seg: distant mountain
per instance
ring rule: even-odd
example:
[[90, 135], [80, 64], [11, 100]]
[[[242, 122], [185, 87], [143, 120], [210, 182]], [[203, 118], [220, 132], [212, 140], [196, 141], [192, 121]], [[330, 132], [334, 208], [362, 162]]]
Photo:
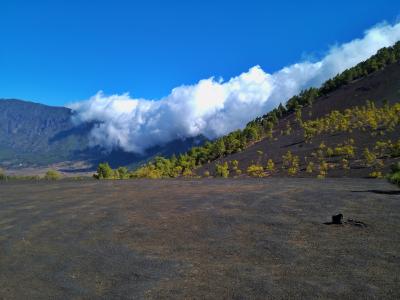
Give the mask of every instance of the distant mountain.
[[89, 147], [89, 132], [96, 124], [90, 123], [77, 126], [71, 122], [72, 111], [64, 107], [53, 107], [31, 102], [14, 99], [0, 99], [0, 166], [7, 168], [39, 167], [67, 161], [82, 161], [94, 166], [101, 161], [108, 161], [112, 165], [124, 165], [135, 166], [146, 161], [156, 155], [169, 155], [182, 152], [203, 141], [203, 137], [175, 141], [161, 147], [156, 147], [148, 151], [146, 155], [139, 155], [125, 152], [118, 149], [108, 153], [99, 147]]

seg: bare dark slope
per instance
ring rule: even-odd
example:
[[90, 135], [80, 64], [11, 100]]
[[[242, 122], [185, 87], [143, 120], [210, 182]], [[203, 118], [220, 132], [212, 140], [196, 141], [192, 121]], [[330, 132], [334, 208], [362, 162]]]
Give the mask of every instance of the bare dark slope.
[[[346, 133], [332, 134], [325, 134], [314, 138], [311, 143], [306, 143], [302, 130], [295, 121], [295, 115], [292, 114], [280, 120], [274, 131], [277, 141], [265, 139], [249, 147], [241, 152], [233, 154], [205, 165], [195, 171], [199, 175], [203, 175], [205, 171], [209, 171], [211, 175], [215, 174], [215, 164], [237, 160], [241, 170], [245, 171], [249, 165], [260, 163], [265, 166], [267, 159], [272, 159], [276, 165], [276, 171], [273, 175], [282, 176], [288, 175], [281, 170], [282, 162], [282, 156], [289, 151], [300, 157], [300, 176], [315, 176], [315, 174], [306, 174], [304, 158], [308, 156], [323, 142], [329, 147], [341, 143], [350, 138], [355, 139], [355, 145], [358, 150], [355, 158], [349, 162], [354, 166], [347, 172], [338, 169], [329, 171], [329, 176], [338, 177], [342, 176], [361, 177], [368, 176], [372, 169], [365, 167], [360, 163], [361, 153], [364, 148], [373, 146], [377, 139], [397, 141], [400, 137], [399, 127], [395, 132], [389, 133], [383, 137], [379, 138], [371, 136], [369, 132], [356, 131], [351, 134]], [[342, 111], [348, 108], [365, 105], [367, 100], [374, 101], [377, 106], [381, 106], [385, 100], [391, 105], [400, 101], [400, 63], [395, 63], [364, 78], [355, 81], [338, 89], [326, 96], [317, 99], [312, 106], [303, 108], [302, 112], [303, 120], [320, 118], [334, 110]], [[294, 130], [289, 136], [277, 134], [285, 129], [288, 122]], [[384, 172], [388, 167], [395, 159], [387, 159], [385, 163]]]

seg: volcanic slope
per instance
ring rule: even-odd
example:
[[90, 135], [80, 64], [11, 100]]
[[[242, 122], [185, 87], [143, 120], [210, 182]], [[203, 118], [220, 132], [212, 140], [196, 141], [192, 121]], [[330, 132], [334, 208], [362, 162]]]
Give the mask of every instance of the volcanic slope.
[[[398, 161], [397, 155], [391, 155], [387, 153], [381, 153], [376, 147], [378, 141], [388, 144], [389, 139], [394, 147], [399, 147], [400, 129], [398, 125], [390, 131], [383, 128], [373, 131], [367, 128], [348, 130], [332, 130], [318, 134], [309, 140], [305, 139], [305, 130], [301, 124], [311, 120], [326, 119], [326, 115], [336, 111], [342, 113], [347, 109], [368, 109], [367, 101], [371, 101], [373, 106], [379, 108], [385, 105], [391, 107], [400, 103], [400, 63], [397, 62], [358, 80], [352, 82], [322, 97], [317, 98], [311, 105], [302, 108], [298, 116], [301, 114], [300, 121], [295, 112], [280, 119], [274, 129], [272, 138], [265, 138], [253, 144], [244, 150], [213, 161], [197, 169], [196, 174], [201, 175], [205, 174], [216, 175], [216, 164], [221, 165], [227, 161], [231, 176], [236, 176], [240, 173], [245, 174], [250, 165], [263, 166], [263, 172], [253, 174], [263, 176], [273, 175], [280, 176], [287, 176], [291, 163], [287, 156], [289, 150], [293, 157], [298, 157], [298, 172], [291, 175], [304, 176], [319, 176], [322, 163], [328, 164], [325, 176], [338, 177], [346, 176], [353, 177], [366, 177], [375, 171], [385, 173], [393, 162]], [[347, 145], [352, 144], [354, 156], [335, 154], [335, 148]], [[368, 163], [365, 157], [365, 147], [371, 152], [372, 156]], [[274, 164], [274, 171], [266, 170], [269, 158]], [[237, 161], [237, 167], [232, 166], [232, 161]], [[283, 163], [288, 163], [288, 168], [283, 167]], [[242, 170], [236, 173], [236, 169]]]

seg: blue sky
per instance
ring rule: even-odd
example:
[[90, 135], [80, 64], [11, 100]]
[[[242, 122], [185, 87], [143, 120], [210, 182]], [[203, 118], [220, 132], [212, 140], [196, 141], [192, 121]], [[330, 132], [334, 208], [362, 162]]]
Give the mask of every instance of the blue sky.
[[362, 36], [363, 31], [384, 20], [392, 23], [399, 20], [400, 6], [397, 1], [286, 1], [217, 1], [183, 1], [150, 0], [144, 1], [74, 1], [33, 1], [1, 0], [0, 8], [0, 98], [16, 98], [35, 101], [51, 105], [63, 105], [69, 102], [87, 99], [101, 89], [107, 94], [128, 92], [136, 98], [158, 99], [169, 94], [171, 89], [182, 84], [192, 84], [201, 79], [213, 76], [228, 79], [248, 70], [251, 66], [260, 65], [266, 72], [272, 72], [306, 58], [322, 56], [333, 44], [346, 42]]

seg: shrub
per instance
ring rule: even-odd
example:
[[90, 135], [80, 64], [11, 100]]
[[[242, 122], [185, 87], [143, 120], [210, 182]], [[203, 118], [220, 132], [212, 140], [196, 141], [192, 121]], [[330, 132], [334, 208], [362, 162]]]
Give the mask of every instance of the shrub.
[[291, 151], [289, 151], [284, 155], [282, 157], [282, 168], [285, 168], [283, 169], [290, 167], [292, 159], [293, 159], [293, 155], [292, 155]]
[[396, 172], [398, 173], [391, 174], [389, 178], [389, 181], [394, 184], [396, 184], [400, 186], [400, 172]]
[[229, 169], [228, 164], [229, 163], [225, 162], [222, 164], [217, 163], [215, 166], [216, 171], [216, 175], [220, 177], [227, 178], [228, 178], [229, 174]]
[[389, 174], [388, 175], [388, 179], [391, 183], [396, 184], [400, 186], [400, 162], [395, 163], [397, 164], [392, 165], [391, 169], [391, 173]]
[[363, 152], [364, 159], [366, 160], [367, 164], [371, 164], [375, 161], [376, 157], [374, 153], [369, 151], [368, 147], [367, 149], [366, 147]]
[[322, 161], [319, 166], [319, 173], [317, 177], [318, 178], [325, 178], [327, 176], [329, 167], [328, 163], [327, 163], [324, 161]]
[[49, 180], [59, 180], [61, 178], [61, 174], [57, 171], [52, 169], [47, 171], [44, 177], [44, 179]]
[[326, 150], [326, 154], [329, 158], [330, 157], [334, 155], [334, 150], [331, 148], [329, 146]]
[[237, 160], [233, 160], [232, 162], [231, 160], [232, 170], [235, 171], [238, 169], [239, 163]]
[[208, 171], [204, 171], [203, 176], [206, 177], [210, 177], [210, 172]]
[[303, 123], [302, 120], [302, 113], [301, 108], [296, 108], [295, 111], [295, 120], [301, 127]]
[[289, 151], [284, 155], [282, 157], [283, 163], [282, 167], [283, 169], [287, 169], [288, 173], [288, 174], [292, 176], [297, 174], [299, 170], [299, 157], [292, 154], [291, 151]]
[[383, 135], [385, 130], [388, 131], [393, 131], [400, 123], [399, 113], [400, 111], [400, 104], [397, 103], [392, 106], [385, 106], [378, 109], [373, 102], [367, 102], [365, 106], [347, 109], [343, 112], [333, 111], [321, 118], [316, 119], [303, 122], [302, 126], [304, 130], [304, 137], [308, 140], [312, 139], [314, 136], [326, 133], [350, 132], [354, 129], [358, 129], [364, 132], [369, 131], [373, 137], [379, 134]]
[[379, 157], [383, 157], [387, 155], [388, 150], [391, 149], [392, 145], [391, 141], [389, 140], [385, 141], [377, 141], [374, 147], [374, 151]]
[[195, 174], [193, 172], [190, 168], [187, 168], [183, 171], [182, 176], [187, 178], [194, 177]]
[[107, 162], [105, 162], [99, 164], [97, 170], [97, 174], [95, 174], [95, 178], [100, 179], [108, 179], [113, 178], [114, 174], [114, 172]]
[[266, 169], [270, 172], [276, 171], [275, 170], [275, 165], [272, 159], [268, 159]]
[[3, 169], [1, 167], [0, 170], [0, 180], [5, 180], [6, 179], [6, 175]]
[[284, 132], [285, 135], [290, 135], [292, 133], [292, 129], [289, 122], [287, 122], [285, 131]]
[[128, 169], [125, 167], [118, 167], [115, 171], [114, 177], [117, 179], [125, 179], [129, 178], [129, 176]]
[[395, 143], [393, 144], [390, 150], [390, 156], [393, 157], [399, 157], [400, 155], [400, 139]]
[[383, 177], [382, 172], [378, 171], [374, 171], [372, 172], [367, 176], [370, 178], [381, 178]]
[[391, 166], [391, 169], [392, 173], [400, 172], [400, 162], [398, 162], [396, 163]]
[[247, 174], [252, 177], [264, 177], [266, 176], [264, 172], [263, 167], [261, 165], [257, 165], [253, 164], [254, 165], [250, 165], [247, 169]]
[[347, 159], [343, 158], [341, 161], [342, 168], [345, 170], [351, 169], [350, 168], [349, 161]]
[[[145, 165], [144, 165], [135, 171], [129, 174], [129, 178], [144, 178], [157, 179], [162, 178], [162, 171], [156, 168], [157, 167], [153, 164], [149, 163]], [[93, 175], [98, 179], [102, 179], [104, 177], [100, 178], [99, 178], [97, 174]]]
[[338, 145], [338, 146], [334, 148], [334, 155], [343, 156], [350, 158], [354, 157], [355, 153], [355, 149], [353, 145], [349, 144], [345, 145]]
[[307, 165], [306, 170], [307, 173], [313, 173], [314, 169], [314, 164], [313, 162], [309, 162]]
[[364, 160], [365, 158], [366, 166], [367, 166], [379, 165], [379, 161], [378, 163], [377, 158], [374, 152], [368, 150], [370, 149], [366, 148], [365, 148], [363, 152]]
[[175, 166], [175, 168], [174, 166], [170, 175], [173, 178], [179, 177], [182, 173], [183, 169], [181, 166]]

